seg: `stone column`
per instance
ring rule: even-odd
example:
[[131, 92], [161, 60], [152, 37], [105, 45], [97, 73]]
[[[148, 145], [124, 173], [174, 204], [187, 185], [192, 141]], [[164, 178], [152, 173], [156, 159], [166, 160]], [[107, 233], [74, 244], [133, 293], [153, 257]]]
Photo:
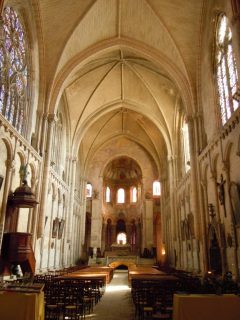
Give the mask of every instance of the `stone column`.
[[207, 221], [206, 212], [208, 215], [208, 202], [207, 187], [206, 183], [202, 179], [201, 184], [202, 186], [200, 194], [200, 199], [201, 211], [202, 213], [200, 218], [201, 220], [201, 235], [200, 239], [201, 247], [201, 256], [200, 263], [202, 264], [202, 268], [200, 268], [202, 271], [202, 275], [205, 275], [208, 270], [209, 265], [208, 258], [208, 253], [207, 234], [207, 226], [209, 221]]
[[136, 242], [137, 252], [139, 256], [141, 253], [141, 246], [142, 248], [141, 241], [142, 237], [141, 230], [141, 223], [142, 222], [138, 221], [136, 226], [137, 230], [137, 237]]
[[103, 254], [105, 250], [106, 240], [106, 231], [107, 225], [103, 220], [102, 227], [102, 238], [101, 249], [101, 253]]
[[114, 243], [115, 241], [116, 243], [116, 235], [117, 237], [116, 232], [116, 224], [112, 224], [111, 227], [111, 244], [110, 245]]
[[99, 200], [97, 195], [94, 196], [97, 198], [93, 199], [92, 200], [92, 214], [91, 233], [91, 247], [96, 248], [101, 247], [101, 240], [102, 226], [101, 207], [101, 201]]
[[[37, 222], [38, 218], [37, 218], [40, 212], [39, 203], [32, 211], [32, 218], [31, 231], [29, 231], [33, 234], [32, 241], [33, 248], [35, 248], [37, 235]], [[43, 177], [41, 176], [42, 166], [43, 168], [42, 163], [39, 163], [38, 174], [38, 182], [36, 188], [35, 196], [38, 202], [42, 190], [41, 185], [42, 187], [42, 179]]]
[[8, 199], [10, 187], [11, 187], [12, 175], [12, 174], [14, 167], [14, 161], [12, 160], [7, 160], [6, 163], [6, 175], [4, 183], [4, 189], [2, 203], [2, 211], [0, 217], [0, 247], [1, 249], [3, 235], [5, 222], [6, 212]]
[[[170, 197], [170, 213], [168, 213], [168, 226], [166, 232], [168, 239], [168, 243], [165, 243], [168, 245], [167, 250], [168, 260], [173, 264], [175, 261], [174, 251], [175, 249], [174, 242], [176, 242], [176, 229], [177, 231], [176, 224], [176, 198], [175, 194], [176, 186], [176, 182], [174, 166], [175, 158], [171, 156], [169, 158], [168, 156], [169, 178], [169, 185], [170, 191], [169, 189]], [[169, 235], [172, 235], [170, 239]]]
[[[188, 117], [187, 121], [188, 125], [189, 133], [189, 143], [190, 153], [191, 175], [191, 191], [192, 189], [191, 198], [192, 210], [194, 218], [194, 225], [195, 237], [196, 239], [194, 241], [198, 240], [201, 232], [201, 223], [199, 207], [199, 199], [198, 194], [199, 196], [201, 186], [195, 181], [200, 181], [199, 176], [199, 172], [197, 155], [198, 145], [195, 145], [198, 140], [197, 139], [197, 123], [193, 121], [192, 117]], [[199, 257], [198, 252], [197, 250], [194, 254], [195, 257], [194, 262], [195, 263], [194, 267], [195, 271], [199, 272]], [[197, 246], [194, 247], [197, 249]], [[197, 120], [196, 117], [195, 120]]]
[[[54, 216], [56, 201], [56, 193], [51, 195], [53, 196], [52, 197], [51, 208], [48, 208], [51, 210], [50, 221], [49, 235], [48, 250], [47, 264], [47, 268], [50, 269], [51, 255], [52, 243], [54, 244], [54, 241], [52, 237], [52, 232], [53, 226]], [[42, 264], [43, 262], [41, 259], [40, 269], [42, 268]], [[43, 238], [42, 242], [44, 243], [44, 236], [41, 238]], [[54, 248], [55, 250], [55, 247]]]
[[77, 236], [77, 235], [72, 232], [73, 230], [73, 219], [74, 203], [75, 187], [76, 169], [77, 159], [76, 157], [72, 157], [71, 162], [71, 177], [70, 182], [71, 180], [69, 195], [69, 199], [68, 204], [69, 204], [68, 208], [68, 212], [66, 216], [66, 244], [68, 247], [70, 243], [71, 248], [69, 256], [69, 260], [68, 263], [72, 264], [73, 246], [72, 248], [73, 242], [73, 238]]
[[[48, 125], [49, 119], [48, 121], [48, 116], [49, 115], [45, 114], [43, 116], [42, 114], [41, 125], [41, 129], [39, 131], [39, 135], [41, 132], [41, 137], [40, 135], [38, 143], [39, 147], [39, 152], [41, 156], [44, 156], [44, 150], [46, 146], [46, 138], [48, 138], [48, 131], [49, 123]], [[51, 156], [51, 151], [50, 154]], [[53, 124], [52, 125], [53, 127]]]
[[[238, 256], [237, 252], [238, 248], [237, 243], [237, 238], [235, 224], [233, 210], [229, 192], [230, 190], [229, 185], [230, 187], [230, 181], [229, 162], [228, 164], [225, 160], [223, 170], [225, 171], [226, 183], [226, 190], [228, 190], [229, 191], [225, 193], [229, 196], [229, 204], [230, 211], [229, 209], [230, 219], [231, 230], [233, 241], [233, 276], [236, 280], [237, 279], [239, 275], [238, 264]], [[240, 6], [239, 4], [239, 8], [240, 10]]]
[[151, 199], [145, 199], [145, 205], [144, 220], [143, 222], [145, 230], [144, 248], [148, 248], [151, 251], [153, 244], [153, 200]]
[[46, 213], [47, 207], [47, 200], [48, 188], [49, 180], [50, 174], [49, 176], [50, 170], [50, 163], [51, 157], [50, 159], [52, 147], [53, 130], [55, 122], [55, 115], [53, 114], [54, 115], [49, 115], [48, 119], [48, 123], [47, 142], [45, 155], [43, 173], [42, 188], [43, 192], [41, 200], [40, 208], [39, 212], [38, 229], [38, 238], [42, 237], [44, 228], [44, 218]]
[[[80, 236], [81, 246], [81, 251], [85, 243], [85, 236], [86, 218], [86, 185], [87, 181], [85, 179], [81, 178], [80, 187], [80, 206], [81, 224], [81, 232]], [[88, 253], [86, 252], [85, 252], [86, 254]], [[87, 247], [86, 250], [88, 249]]]

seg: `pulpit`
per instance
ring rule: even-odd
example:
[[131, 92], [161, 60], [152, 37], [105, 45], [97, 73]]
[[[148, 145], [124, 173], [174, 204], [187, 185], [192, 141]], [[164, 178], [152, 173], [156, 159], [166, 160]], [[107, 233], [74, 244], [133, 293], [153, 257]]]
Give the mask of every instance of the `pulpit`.
[[0, 261], [0, 273], [7, 275], [11, 274], [11, 265], [20, 265], [22, 270], [23, 274], [27, 272], [27, 273], [34, 274], [35, 270], [35, 263], [36, 263], [34, 254], [32, 248], [31, 242], [32, 236], [30, 233], [14, 232], [10, 232], [8, 233], [4, 233]]

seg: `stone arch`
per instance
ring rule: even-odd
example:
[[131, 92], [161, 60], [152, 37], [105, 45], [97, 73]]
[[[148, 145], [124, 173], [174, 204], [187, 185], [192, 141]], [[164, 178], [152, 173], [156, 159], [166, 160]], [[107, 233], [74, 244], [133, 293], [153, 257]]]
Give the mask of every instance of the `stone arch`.
[[115, 269], [120, 266], [122, 265], [128, 267], [126, 268], [134, 267], [137, 265], [131, 261], [123, 260], [120, 259], [120, 260], [115, 261], [109, 264], [108, 266]]
[[191, 91], [188, 80], [174, 63], [159, 51], [139, 42], [139, 41], [132, 39], [110, 39], [104, 40], [88, 48], [77, 54], [66, 63], [58, 73], [52, 86], [51, 95], [50, 99], [48, 102], [48, 109], [50, 113], [54, 113], [56, 106], [66, 84], [66, 79], [80, 66], [98, 53], [104, 53], [112, 50], [121, 48], [125, 48], [132, 51], [137, 54], [139, 54], [147, 59], [152, 61], [161, 67], [165, 69], [167, 73], [171, 75], [171, 78], [174, 78], [176, 83], [179, 90], [183, 95], [183, 100], [188, 114], [192, 114], [193, 110], [193, 94]]
[[[117, 102], [113, 101], [111, 104], [103, 105], [100, 110], [96, 110], [81, 123], [79, 123], [74, 136], [73, 141], [73, 150], [74, 154], [77, 154], [83, 138], [85, 134], [92, 124], [97, 121], [103, 116], [107, 115], [111, 111], [116, 111], [116, 115], [120, 110], [119, 105], [119, 101]], [[127, 109], [138, 113], [142, 115], [152, 122], [159, 131], [163, 137], [168, 155], [173, 155], [173, 149], [172, 144], [169, 137], [170, 135], [167, 128], [160, 124], [157, 120], [155, 116], [146, 112], [146, 107], [143, 105], [141, 105], [141, 111], [139, 108], [140, 104], [135, 104], [132, 102], [127, 104]], [[125, 137], [141, 145], [142, 145], [141, 141], [137, 139], [138, 138], [125, 133]], [[144, 147], [149, 153], [155, 159], [153, 152], [148, 148]], [[114, 136], [112, 136], [112, 139], [120, 137], [118, 133]], [[102, 146], [100, 144], [99, 148]]]
[[230, 156], [232, 151], [233, 143], [228, 141], [224, 151], [224, 155], [223, 158], [224, 163], [229, 163]]
[[7, 151], [7, 159], [8, 161], [12, 161], [13, 159], [13, 152], [14, 154], [12, 143], [9, 137], [3, 136], [0, 134], [0, 137], [4, 144], [5, 144]]

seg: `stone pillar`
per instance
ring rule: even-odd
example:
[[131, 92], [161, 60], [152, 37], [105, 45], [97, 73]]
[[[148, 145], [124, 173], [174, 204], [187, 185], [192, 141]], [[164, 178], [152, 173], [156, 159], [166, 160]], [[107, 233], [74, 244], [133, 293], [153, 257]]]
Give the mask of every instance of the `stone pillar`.
[[38, 228], [38, 238], [42, 237], [44, 228], [44, 219], [47, 208], [47, 202], [48, 186], [49, 182], [50, 164], [50, 159], [52, 147], [53, 130], [55, 122], [55, 115], [53, 114], [54, 115], [49, 115], [48, 119], [48, 123], [47, 142], [45, 155], [44, 162], [43, 174], [42, 189], [43, 191], [39, 213]]
[[126, 223], [126, 229], [127, 243], [130, 243], [131, 238], [132, 234], [132, 225], [128, 223]]
[[117, 237], [116, 232], [116, 224], [112, 224], [111, 227], [111, 244], [110, 245], [114, 243], [115, 241], [116, 243], [116, 235]]
[[[47, 267], [49, 269], [50, 269], [51, 259], [52, 252], [51, 251], [53, 248], [55, 251], [55, 247], [52, 248], [52, 245], [54, 245], [54, 241], [52, 237], [52, 233], [53, 227], [54, 216], [56, 204], [56, 194], [55, 192], [52, 196], [51, 208], [48, 208], [51, 210], [50, 221], [49, 235], [48, 250]], [[42, 268], [42, 265], [43, 261], [41, 261], [40, 268]], [[43, 238], [42, 242], [44, 243], [44, 235]]]
[[[32, 211], [32, 218], [31, 231], [29, 231], [33, 234], [32, 241], [33, 248], [35, 248], [37, 235], [37, 226], [38, 216], [40, 212], [39, 203]], [[40, 195], [42, 191], [41, 185], [42, 187], [42, 178], [43, 178], [40, 173], [42, 172], [42, 163], [39, 163], [38, 174], [38, 182], [36, 188], [35, 196], [37, 200], [40, 198]]]
[[93, 199], [92, 200], [92, 214], [91, 233], [91, 242], [90, 246], [94, 248], [102, 247], [101, 246], [101, 240], [102, 226], [101, 207], [101, 202], [96, 195], [97, 198]]
[[[167, 256], [167, 258], [172, 264], [175, 263], [175, 258], [174, 253], [176, 249], [175, 250], [174, 241], [175, 243], [177, 238], [176, 235], [176, 216], [175, 218], [176, 210], [176, 195], [175, 197], [176, 183], [174, 166], [175, 158], [171, 156], [168, 158], [169, 174], [169, 179], [170, 191], [169, 189], [170, 197], [170, 213], [168, 213], [168, 224], [166, 232], [167, 232], [166, 241], [168, 237], [168, 242], [166, 243], [167, 247], [166, 246], [168, 258]], [[171, 233], [171, 239], [169, 236]]]
[[[83, 249], [83, 247], [85, 243], [85, 237], [86, 219], [86, 185], [87, 181], [86, 180], [82, 178], [80, 184], [80, 205], [81, 223], [81, 231], [80, 238], [81, 246]], [[84, 253], [87, 254], [87, 252]], [[86, 250], [88, 249], [87, 247]]]
[[142, 237], [142, 232], [141, 223], [142, 222], [138, 221], [136, 226], [137, 230], [137, 234], [136, 243], [137, 252], [140, 256], [141, 252], [141, 247], [142, 247], [141, 243]]
[[[237, 238], [235, 224], [233, 211], [232, 204], [230, 198], [230, 174], [230, 170], [229, 163], [225, 161], [224, 162], [223, 170], [225, 171], [226, 183], [226, 190], [228, 190], [229, 191], [224, 194], [228, 194], [229, 198], [229, 209], [231, 230], [233, 241], [233, 267], [232, 269], [233, 273], [233, 277], [236, 279], [238, 279], [239, 275], [238, 264], [238, 256], [237, 252], [238, 248], [237, 243]], [[240, 8], [240, 3], [239, 5], [239, 10]]]
[[68, 211], [66, 218], [66, 245], [70, 246], [71, 248], [69, 256], [69, 260], [68, 263], [72, 264], [73, 246], [72, 248], [73, 242], [73, 238], [77, 236], [75, 233], [74, 235], [72, 231], [73, 229], [73, 217], [74, 205], [75, 185], [76, 170], [77, 158], [75, 157], [74, 156], [71, 160], [71, 177], [70, 181], [71, 181], [69, 194]]
[[144, 222], [143, 220], [143, 223], [145, 232], [144, 243], [144, 248], [147, 248], [151, 251], [153, 244], [153, 200], [151, 199], [145, 199]]
[[6, 212], [8, 199], [10, 187], [11, 187], [12, 175], [13, 170], [14, 166], [14, 161], [10, 160], [7, 160], [6, 163], [6, 175], [4, 185], [4, 189], [2, 203], [2, 211], [0, 217], [0, 247], [1, 249], [3, 235], [5, 222]]
[[[201, 223], [199, 207], [199, 198], [198, 196], [201, 188], [200, 184], [196, 183], [196, 181], [199, 181], [199, 172], [197, 156], [198, 144], [196, 146], [198, 132], [197, 134], [197, 121], [196, 123], [197, 118], [195, 118], [195, 123], [192, 118], [193, 117], [188, 117], [187, 121], [188, 125], [189, 133], [189, 143], [190, 153], [191, 175], [191, 198], [192, 210], [194, 218], [194, 224], [195, 238], [198, 240], [201, 233]], [[199, 272], [199, 264], [200, 264], [198, 252], [197, 250], [194, 254], [195, 258], [194, 259], [194, 267], [195, 271]]]
[[202, 264], [202, 268], [200, 268], [202, 272], [202, 275], [205, 275], [208, 270], [209, 265], [208, 258], [208, 253], [207, 234], [207, 226], [208, 222], [207, 220], [206, 213], [208, 213], [208, 202], [207, 187], [206, 182], [202, 181], [201, 180], [202, 189], [201, 187], [200, 197], [201, 213], [202, 211], [201, 218], [201, 236], [199, 240], [200, 240], [201, 246], [201, 256], [200, 263]]
[[102, 228], [102, 238], [101, 249], [101, 253], [103, 254], [105, 250], [106, 242], [106, 234], [107, 224], [104, 222], [103, 221]]

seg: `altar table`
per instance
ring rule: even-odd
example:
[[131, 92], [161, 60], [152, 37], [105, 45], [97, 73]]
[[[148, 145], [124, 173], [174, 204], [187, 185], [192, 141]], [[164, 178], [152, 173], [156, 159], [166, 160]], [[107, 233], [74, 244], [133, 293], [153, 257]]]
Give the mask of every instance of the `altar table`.
[[44, 292], [36, 293], [27, 293], [8, 291], [0, 291], [0, 319], [3, 320], [44, 320]]
[[209, 294], [174, 294], [173, 307], [173, 320], [240, 320], [240, 297], [232, 294], [219, 295]]

